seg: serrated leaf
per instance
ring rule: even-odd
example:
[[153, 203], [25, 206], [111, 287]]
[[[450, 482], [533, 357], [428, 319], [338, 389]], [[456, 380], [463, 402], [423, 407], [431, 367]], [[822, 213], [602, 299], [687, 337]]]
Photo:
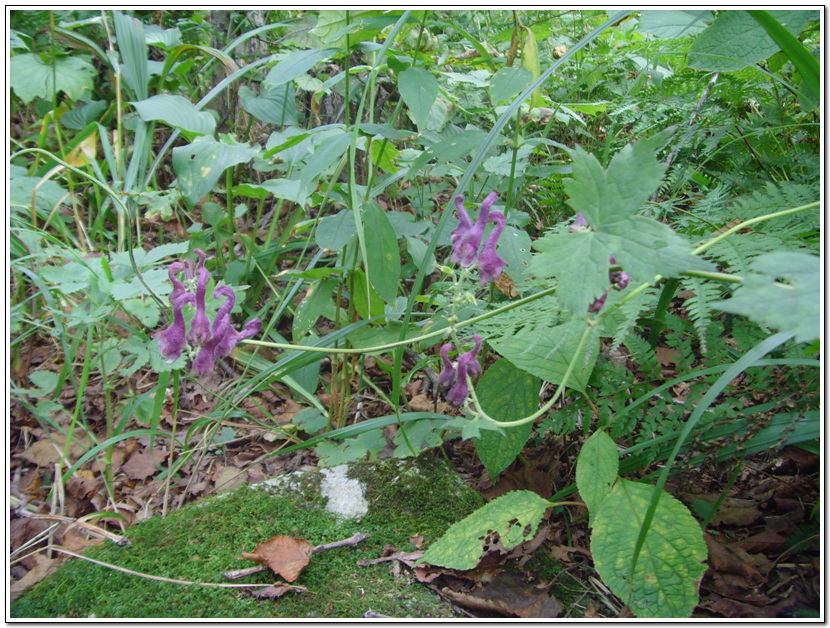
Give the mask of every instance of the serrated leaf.
[[[539, 378], [517, 368], [506, 359], [500, 359], [488, 368], [476, 386], [476, 393], [483, 410], [492, 418], [501, 421], [513, 421], [529, 415], [538, 409], [541, 382]], [[478, 454], [494, 483], [499, 474], [509, 466], [524, 447], [533, 429], [533, 423], [526, 423], [520, 426], [504, 428], [504, 435], [491, 431], [485, 431], [474, 442]]]
[[225, 170], [229, 167], [250, 161], [258, 151], [244, 145], [233, 145], [218, 141], [203, 135], [187, 146], [173, 148], [173, 166], [176, 173], [179, 190], [191, 208], [214, 187]]
[[660, 496], [652, 525], [649, 529], [632, 577], [630, 567], [643, 516], [648, 506], [655, 487], [620, 479], [602, 502], [594, 518], [591, 545], [595, 565], [605, 584], [628, 605], [637, 617], [688, 617], [698, 602], [698, 586], [707, 566], [702, 563], [707, 557], [707, 550], [700, 527], [685, 506], [664, 491]]
[[205, 135], [213, 135], [215, 128], [215, 120], [210, 113], [198, 110], [195, 105], [184, 97], [165, 94], [160, 94], [141, 101], [131, 103], [136, 109], [142, 120], [146, 121], [159, 121], [192, 134]]
[[74, 101], [88, 100], [92, 93], [93, 82], [97, 72], [93, 66], [82, 57], [76, 56], [54, 57], [48, 64], [44, 63], [38, 55], [30, 53], [14, 55], [9, 62], [9, 82], [11, 87], [25, 105], [39, 97], [51, 100], [53, 93], [53, 84], [56, 91], [62, 91]]
[[375, 454], [385, 447], [386, 439], [380, 429], [373, 429], [353, 438], [346, 439], [338, 443], [331, 441], [323, 441], [314, 449], [319, 458], [320, 465], [324, 467], [332, 467], [362, 459], [369, 453]]
[[[762, 61], [780, 50], [780, 46], [772, 39], [764, 28], [746, 11], [731, 10], [722, 12], [710, 26], [696, 38], [689, 50], [689, 66], [697, 69], [723, 72], [739, 70], [745, 67]], [[811, 16], [811, 11], [769, 11], [771, 15], [792, 34], [797, 36]]]
[[397, 458], [411, 457], [413, 455], [410, 444], [416, 456], [423, 450], [439, 446], [443, 441], [442, 432], [446, 422], [442, 420], [433, 420], [427, 419], [407, 424], [405, 431], [405, 439], [403, 430], [398, 430], [393, 440], [393, 444], [398, 445], [392, 455]]
[[[499, 353], [519, 368], [554, 384], [560, 384], [586, 327], [582, 320], [574, 320], [567, 323], [551, 327], [542, 335], [534, 330], [520, 331], [514, 335], [488, 338], [490, 342]], [[599, 338], [595, 337], [589, 340], [583, 354], [579, 357], [567, 383], [568, 387], [575, 390], [584, 391], [595, 364], [599, 348]]]
[[584, 313], [589, 305], [609, 289], [608, 272], [612, 255], [629, 275], [634, 284], [652, 282], [657, 274], [668, 277], [686, 270], [714, 270], [714, 266], [708, 261], [693, 255], [686, 239], [655, 219], [634, 215], [660, 182], [666, 165], [657, 162], [655, 151], [666, 139], [668, 131], [624, 147], [604, 170], [597, 159], [580, 148], [574, 151], [573, 178], [564, 180], [563, 184], [570, 197], [568, 204], [584, 215], [591, 230], [549, 235], [536, 241], [533, 247], [539, 251], [530, 266], [531, 273], [541, 277], [557, 276], [559, 284], [558, 299], [576, 314]]
[[398, 79], [398, 87], [402, 98], [410, 111], [411, 115], [419, 130], [424, 130], [432, 107], [438, 97], [439, 89], [438, 81], [433, 74], [426, 70], [413, 67], [402, 72]]
[[426, 563], [461, 570], [473, 569], [478, 563], [483, 551], [482, 540], [489, 534], [494, 532], [499, 534], [503, 548], [509, 549], [527, 540], [532, 539], [545, 512], [552, 504], [531, 491], [512, 491], [494, 500], [457, 523], [453, 524], [439, 540], [432, 544], [416, 564]]
[[808, 342], [818, 339], [820, 334], [820, 257], [803, 253], [778, 252], [759, 256], [750, 265], [750, 271], [730, 299], [711, 304], [714, 309], [747, 316], [754, 321], [781, 331], [794, 331], [796, 342]]
[[619, 467], [619, 455], [613, 439], [604, 431], [596, 431], [584, 444], [577, 458], [576, 477], [577, 487], [581, 496], [593, 518], [602, 502], [611, 490], [612, 485], [617, 478]]

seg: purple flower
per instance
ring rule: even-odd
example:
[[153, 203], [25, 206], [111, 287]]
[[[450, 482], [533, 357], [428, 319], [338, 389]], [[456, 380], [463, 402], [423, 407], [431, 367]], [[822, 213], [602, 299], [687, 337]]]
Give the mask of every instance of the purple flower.
[[213, 370], [215, 361], [217, 357], [217, 347], [231, 330], [230, 319], [230, 313], [235, 303], [235, 294], [229, 286], [218, 286], [213, 293], [214, 300], [224, 296], [225, 300], [218, 310], [211, 329], [210, 339], [203, 345], [192, 363], [192, 372], [196, 375], [204, 375]]
[[173, 290], [169, 296], [171, 304], [175, 304], [176, 300], [181, 296], [187, 292], [183, 284], [175, 275], [185, 269], [184, 266], [181, 262], [173, 262], [168, 268], [168, 275], [170, 280], [173, 285]]
[[[623, 270], [613, 272], [609, 272], [609, 281], [614, 289], [619, 290], [623, 290], [628, 284], [630, 280], [630, 276]], [[611, 265], [618, 265], [618, 263], [613, 255], [608, 258]]]
[[153, 335], [159, 339], [160, 353], [166, 360], [168, 364], [176, 361], [180, 356], [187, 345], [185, 323], [182, 311], [183, 305], [188, 302], [192, 303], [195, 298], [193, 294], [185, 293], [177, 298], [174, 304], [173, 322], [165, 329]]
[[603, 307], [605, 302], [608, 295], [607, 289], [603, 294], [603, 295], [594, 301], [588, 308], [588, 312], [593, 313], [599, 312]]
[[589, 229], [587, 222], [584, 216], [581, 212], [577, 212], [575, 220], [569, 227], [569, 232], [573, 233], [577, 232], [586, 231]]
[[505, 227], [505, 217], [500, 211], [494, 211], [489, 212], [489, 220], [493, 222], [496, 226], [490, 234], [487, 239], [481, 253], [478, 258], [478, 265], [482, 287], [488, 281], [495, 281], [501, 274], [504, 268], [507, 264], [496, 252], [496, 245], [499, 238]]
[[439, 386], [440, 385], [445, 388], [449, 388], [453, 384], [455, 377], [455, 367], [449, 359], [448, 354], [452, 348], [452, 344], [448, 343], [443, 345], [440, 351], [444, 367], [438, 377]]
[[195, 297], [196, 313], [191, 322], [190, 332], [188, 337], [191, 342], [197, 346], [203, 346], [210, 338], [211, 334], [210, 323], [206, 314], [206, 305], [205, 301], [207, 285], [210, 275], [209, 271], [202, 266], [197, 266], [197, 284]]
[[229, 356], [235, 346], [242, 340], [252, 337], [261, 331], [262, 323], [260, 319], [254, 318], [246, 324], [241, 332], [238, 332], [231, 327], [225, 332], [215, 349], [215, 358], [219, 358]]
[[481, 205], [479, 215], [474, 225], [463, 205], [464, 196], [460, 195], [456, 197], [455, 201], [459, 216], [459, 226], [451, 235], [451, 241], [453, 245], [453, 251], [451, 262], [458, 263], [464, 268], [471, 266], [474, 262], [479, 249], [490, 210], [498, 197], [497, 192], [491, 192], [484, 200]]
[[439, 383], [446, 388], [452, 386], [446, 397], [448, 403], [455, 406], [462, 406], [469, 393], [467, 381], [467, 376], [474, 377], [481, 373], [481, 367], [476, 358], [477, 354], [481, 347], [482, 338], [477, 333], [473, 337], [475, 347], [461, 356], [455, 366], [448, 360], [448, 354], [452, 347], [449, 343], [442, 346], [441, 353], [445, 368], [439, 376]]

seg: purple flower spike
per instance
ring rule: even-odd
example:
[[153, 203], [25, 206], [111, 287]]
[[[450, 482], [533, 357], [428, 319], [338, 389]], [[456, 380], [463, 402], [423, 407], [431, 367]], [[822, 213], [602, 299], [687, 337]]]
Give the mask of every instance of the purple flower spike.
[[455, 406], [461, 406], [465, 401], [469, 393], [466, 376], [467, 374], [467, 365], [460, 359], [456, 369], [457, 379], [454, 385], [447, 395], [446, 399], [449, 404]]
[[448, 343], [443, 345], [440, 351], [444, 367], [438, 377], [439, 385], [445, 388], [449, 388], [453, 384], [455, 377], [455, 368], [447, 355], [452, 348], [452, 344]]
[[470, 375], [470, 377], [475, 377], [481, 373], [481, 367], [476, 358], [482, 344], [482, 340], [479, 334], [473, 334], [474, 348], [462, 355], [459, 360], [459, 364], [465, 363], [466, 373]]
[[[237, 332], [228, 323], [227, 330], [222, 335], [218, 343], [215, 347], [214, 359], [229, 356], [235, 346], [241, 341], [255, 335], [261, 331], [262, 325], [260, 319], [256, 318], [248, 322], [245, 326], [242, 332]], [[229, 320], [226, 316], [225, 321]]]
[[496, 245], [499, 238], [505, 227], [505, 219], [503, 214], [498, 211], [493, 211], [489, 213], [489, 218], [496, 226], [490, 234], [486, 242], [478, 259], [478, 264], [482, 287], [488, 281], [495, 281], [501, 274], [504, 268], [507, 264], [496, 252]]
[[210, 323], [206, 314], [206, 305], [205, 301], [207, 285], [210, 275], [209, 271], [201, 265], [197, 267], [197, 283], [195, 299], [196, 309], [196, 313], [191, 322], [191, 326], [189, 338], [196, 346], [203, 346], [210, 338], [211, 334]]
[[588, 312], [593, 313], [599, 312], [603, 307], [605, 302], [608, 295], [608, 291], [606, 290], [603, 295], [594, 301], [588, 308]]
[[168, 276], [173, 286], [173, 290], [170, 294], [169, 297], [171, 304], [175, 304], [175, 303], [179, 297], [186, 293], [186, 290], [183, 284], [175, 275], [185, 269], [184, 265], [180, 262], [174, 262], [168, 266]]
[[458, 263], [463, 267], [469, 267], [474, 263], [478, 252], [491, 208], [499, 196], [495, 192], [491, 192], [484, 200], [481, 205], [479, 214], [475, 224], [473, 225], [466, 211], [463, 207], [463, 196], [456, 197], [456, 205], [459, 211], [460, 224], [450, 237], [454, 248], [451, 262]]
[[173, 322], [165, 329], [155, 334], [159, 341], [161, 355], [165, 358], [168, 364], [176, 361], [180, 356], [187, 345], [186, 336], [186, 329], [182, 309], [185, 303], [190, 302], [192, 303], [195, 298], [193, 294], [186, 293], [177, 298], [174, 304]]

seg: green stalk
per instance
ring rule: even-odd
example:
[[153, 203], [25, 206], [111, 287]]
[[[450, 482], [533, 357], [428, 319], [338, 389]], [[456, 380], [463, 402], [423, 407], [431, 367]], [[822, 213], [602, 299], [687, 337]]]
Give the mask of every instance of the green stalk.
[[649, 343], [652, 349], [656, 348], [660, 334], [664, 326], [665, 315], [679, 285], [679, 279], [673, 278], [666, 281], [664, 285], [657, 305], [654, 314], [654, 322], [651, 327], [649, 338]]

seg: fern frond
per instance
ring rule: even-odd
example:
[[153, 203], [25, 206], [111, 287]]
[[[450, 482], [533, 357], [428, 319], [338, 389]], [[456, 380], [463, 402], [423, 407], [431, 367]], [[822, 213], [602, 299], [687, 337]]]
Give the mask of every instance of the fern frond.
[[701, 352], [706, 355], [708, 351], [707, 331], [712, 321], [711, 312], [711, 303], [721, 298], [721, 290], [717, 284], [697, 278], [685, 278], [683, 282], [685, 288], [695, 294], [687, 299], [684, 305], [693, 323], [698, 336]]
[[634, 327], [641, 313], [655, 307], [658, 295], [657, 289], [651, 287], [646, 290], [620, 307], [615, 313], [608, 326], [614, 330], [612, 344], [608, 351], [615, 349], [621, 345], [629, 333]]

